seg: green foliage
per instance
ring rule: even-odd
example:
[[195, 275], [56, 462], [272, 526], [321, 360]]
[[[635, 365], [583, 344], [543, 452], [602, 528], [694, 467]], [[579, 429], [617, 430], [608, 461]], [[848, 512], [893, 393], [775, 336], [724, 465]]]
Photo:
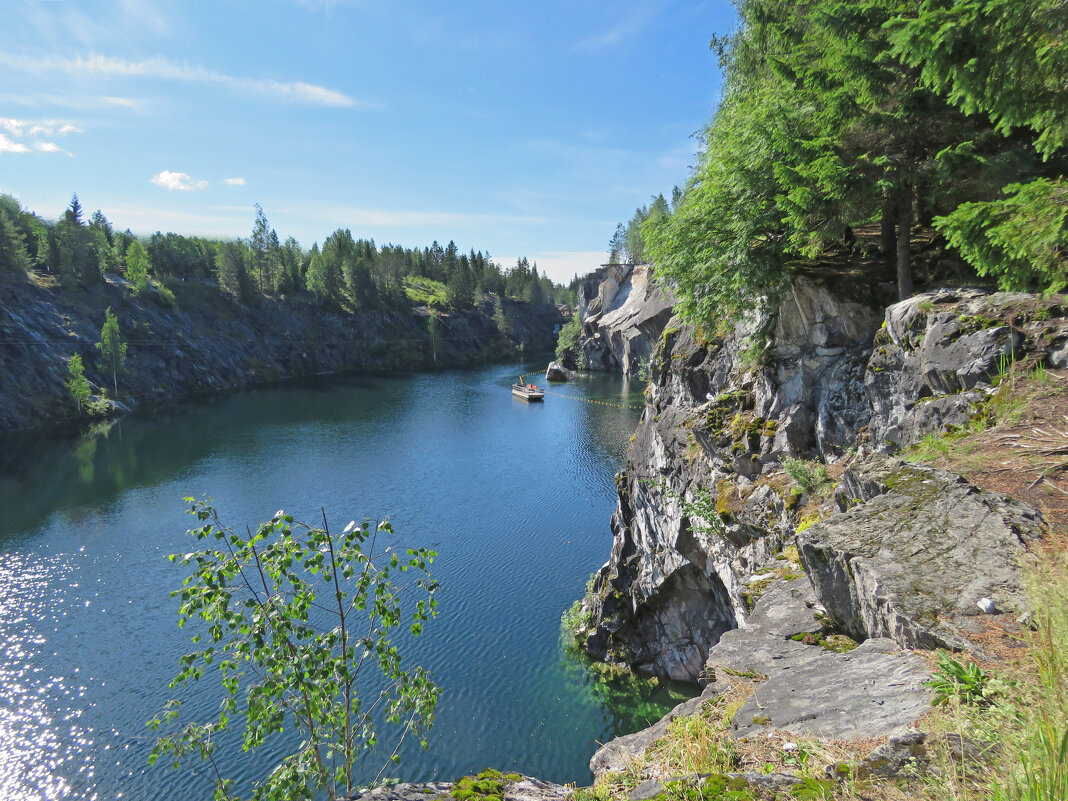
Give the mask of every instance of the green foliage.
[[1028, 711], [1015, 716], [1021, 730], [1012, 743], [1008, 755], [1009, 771], [992, 783], [991, 801], [1046, 801], [1068, 797], [1068, 580], [1068, 555], [1063, 550], [1044, 559], [1028, 576], [1028, 601], [1035, 612], [1033, 622], [1037, 630], [1026, 675], [1013, 689], [1018, 706]]
[[963, 203], [947, 216], [936, 218], [935, 223], [952, 246], [956, 247], [981, 275], [994, 277], [1002, 289], [1012, 291], [1031, 291], [1062, 292], [1068, 284], [1068, 181], [1038, 179], [1026, 184], [1012, 184], [1004, 187], [1005, 198], [986, 202]]
[[144, 291], [148, 284], [149, 270], [149, 260], [148, 253], [138, 240], [132, 240], [125, 251], [126, 279], [132, 283], [134, 292], [138, 294]]
[[75, 353], [68, 360], [68, 375], [65, 384], [69, 396], [74, 403], [76, 409], [79, 414], [84, 411], [92, 393], [90, 385], [84, 374], [84, 365], [80, 354]]
[[[1068, 131], [1064, 89], [1068, 74], [1061, 0], [928, 0], [914, 5], [895, 0], [824, 0], [788, 5], [774, 0], [744, 0], [738, 4], [741, 23], [733, 35], [715, 40], [727, 73], [721, 103], [704, 134], [700, 163], [672, 208], [640, 223], [644, 253], [679, 294], [679, 311], [714, 333], [748, 310], [765, 304], [773, 309], [797, 259], [819, 259], [829, 251], [871, 247], [857, 242], [852, 229], [881, 222], [883, 256], [896, 262], [901, 296], [912, 293], [912, 225], [938, 219], [947, 238], [981, 274], [997, 278], [1005, 287], [1058, 291], [1066, 285], [1065, 141]], [[612, 253], [627, 249], [629, 229], [617, 229]]]
[[[426, 549], [397, 549], [390, 524], [350, 523], [341, 534], [331, 533], [324, 514], [322, 527], [307, 527], [281, 511], [248, 535], [224, 527], [212, 506], [189, 498], [190, 511], [203, 525], [190, 531], [202, 549], [170, 558], [193, 571], [176, 594], [181, 600], [179, 625], [200, 623], [192, 640], [200, 649], [184, 656], [172, 688], [213, 673], [222, 682], [223, 698], [218, 717], [210, 722], [179, 724], [180, 702], [172, 701], [150, 726], [179, 729], [158, 739], [151, 760], [167, 755], [176, 768], [186, 761], [215, 763], [213, 757], [219, 735], [243, 720], [242, 747], [256, 749], [269, 737], [294, 728], [303, 735], [299, 751], [285, 758], [254, 790], [255, 799], [312, 799], [324, 792], [331, 800], [353, 794], [357, 784], [354, 772], [362, 758], [376, 750], [388, 724], [395, 729], [394, 743], [374, 781], [397, 759], [400, 746], [407, 736], [423, 737], [432, 723], [439, 691], [424, 668], [404, 669], [399, 649], [390, 639], [401, 627], [418, 636], [425, 622], [436, 615], [436, 585], [427, 572], [435, 553]], [[233, 782], [215, 770], [216, 798], [232, 799]], [[372, 682], [368, 670], [380, 674]]]
[[650, 378], [650, 363], [648, 358], [643, 357], [639, 359], [636, 375], [639, 381], [648, 382]]
[[248, 249], [244, 244], [238, 241], [219, 243], [214, 259], [214, 266], [216, 279], [222, 292], [239, 301], [247, 301], [252, 297], [253, 291], [252, 282], [247, 271]]
[[977, 663], [969, 661], [966, 665], [948, 656], [947, 652], [941, 651], [938, 653], [939, 669], [933, 673], [931, 679], [925, 683], [934, 690], [933, 704], [937, 705], [945, 703], [954, 698], [964, 704], [988, 704], [990, 700], [987, 690], [988, 678]]
[[561, 617], [561, 633], [567, 643], [573, 643], [580, 633], [587, 629], [592, 621], [592, 612], [584, 605], [584, 599], [578, 599], [567, 609], [563, 613]]
[[270, 291], [278, 287], [280, 283], [280, 272], [281, 262], [279, 241], [276, 232], [271, 229], [261, 206], [257, 202], [254, 206], [256, 213], [251, 235], [248, 241], [249, 270], [255, 281], [257, 289], [261, 292]]
[[125, 371], [125, 364], [127, 345], [122, 339], [116, 316], [112, 312], [109, 306], [105, 313], [105, 321], [101, 330], [101, 339], [95, 346], [100, 352], [100, 368], [103, 372], [112, 376], [114, 392], [117, 396], [117, 374]]
[[889, 24], [893, 53], [911, 66], [920, 68], [922, 80], [968, 114], [987, 114], [1002, 134], [1009, 135], [1014, 127], [1025, 126], [1038, 133], [1034, 148], [1047, 157], [1068, 143], [1068, 117], [1065, 113], [1065, 87], [1068, 83], [1068, 58], [1064, 46], [1064, 5], [1057, 0], [923, 0]]
[[643, 230], [648, 257], [656, 266], [658, 276], [671, 282], [679, 297], [678, 311], [713, 332], [782, 286], [786, 274], [784, 250], [782, 244], [782, 211], [777, 204], [773, 165], [784, 157], [772, 134], [775, 110], [787, 108], [784, 87], [769, 75], [763, 80], [737, 73], [729, 73], [723, 101], [706, 133], [699, 166], [688, 184], [681, 204], [671, 215], [649, 221]]
[[584, 351], [581, 347], [582, 327], [581, 321], [576, 314], [562, 325], [558, 335], [556, 350], [556, 356], [559, 361], [570, 369], [588, 369], [588, 360]]
[[26, 248], [23, 234], [6, 208], [0, 207], [0, 271], [23, 272], [31, 270], [31, 262]]
[[783, 469], [800, 488], [807, 492], [814, 492], [830, 482], [826, 468], [823, 464], [785, 456], [782, 460]]
[[404, 279], [403, 286], [404, 293], [410, 301], [416, 304], [444, 308], [446, 304], [445, 284], [429, 278], [418, 276], [409, 276]]

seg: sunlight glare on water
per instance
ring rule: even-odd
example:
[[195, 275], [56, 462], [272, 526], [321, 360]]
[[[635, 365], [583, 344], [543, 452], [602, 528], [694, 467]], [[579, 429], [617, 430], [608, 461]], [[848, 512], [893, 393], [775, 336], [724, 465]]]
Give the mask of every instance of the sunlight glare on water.
[[[171, 406], [121, 420], [93, 436], [71, 439], [23, 438], [0, 453], [0, 678], [0, 801], [143, 799], [198, 801], [212, 795], [207, 779], [163, 765], [147, 766], [154, 735], [145, 725], [176, 692], [169, 689], [180, 655], [192, 649], [188, 630], [178, 630], [175, 590], [185, 575], [166, 555], [191, 550], [183, 496], [210, 496], [230, 526], [256, 525], [281, 507], [301, 520], [318, 521], [324, 508], [332, 524], [389, 517], [402, 545], [428, 546], [440, 552], [431, 573], [441, 585], [440, 614], [417, 640], [404, 642], [405, 662], [430, 668], [443, 691], [427, 752], [406, 742], [394, 776], [407, 780], [451, 779], [492, 766], [563, 782], [588, 782], [587, 763], [598, 743], [656, 720], [671, 700], [644, 685], [602, 681], [562, 650], [558, 621], [611, 550], [609, 519], [615, 503], [614, 478], [639, 415], [640, 389], [603, 376], [556, 388], [542, 405], [513, 399], [509, 387], [526, 364], [398, 377], [345, 377], [270, 388]], [[218, 754], [220, 768], [245, 791], [300, 741], [295, 733], [249, 754], [227, 743]], [[182, 691], [185, 710], [200, 721], [212, 718], [221, 696], [216, 680], [207, 678]]]

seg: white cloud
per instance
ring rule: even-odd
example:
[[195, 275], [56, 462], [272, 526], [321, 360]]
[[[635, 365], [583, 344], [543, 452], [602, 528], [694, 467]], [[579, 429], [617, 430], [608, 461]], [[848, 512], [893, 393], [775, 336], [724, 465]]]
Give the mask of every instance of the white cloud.
[[196, 65], [180, 64], [161, 57], [136, 61], [91, 54], [87, 57], [64, 58], [58, 57], [23, 58], [0, 53], [0, 63], [27, 72], [59, 72], [77, 76], [86, 75], [110, 75], [124, 77], [141, 77], [223, 85], [237, 91], [270, 96], [290, 101], [337, 107], [356, 107], [357, 101], [340, 91], [304, 82], [287, 82], [270, 79], [246, 78], [224, 74]]
[[75, 133], [83, 133], [82, 129], [69, 123], [61, 123], [57, 121], [52, 121], [47, 120], [35, 123], [29, 129], [29, 135], [39, 135], [50, 136], [55, 134], [60, 135], [65, 135]]
[[68, 155], [74, 155], [66, 151], [54, 142], [43, 141], [41, 142], [37, 142], [34, 146], [36, 150], [48, 153], [65, 153]]
[[[92, 4], [67, 2], [41, 2], [21, 3], [19, 10], [27, 25], [36, 30], [36, 35], [30, 38], [55, 47], [63, 46], [72, 39], [86, 46], [99, 46], [111, 43], [127, 44], [131, 41], [143, 41], [149, 35], [165, 36], [170, 30], [169, 22], [159, 13], [164, 4], [154, 0], [118, 0], [118, 8], [109, 8], [105, 14], [88, 6]], [[117, 5], [113, 2], [109, 6]]]
[[208, 187], [208, 182], [204, 180], [195, 179], [187, 173], [163, 170], [152, 178], [151, 182], [156, 185], [171, 191], [189, 191], [202, 189]]
[[0, 134], [0, 153], [24, 153], [29, 152], [29, 148], [23, 144], [12, 140], [4, 134]]
[[129, 108], [137, 108], [138, 102], [129, 98], [110, 96], [101, 97], [106, 104]]
[[70, 123], [53, 120], [46, 120], [34, 121], [0, 117], [0, 129], [5, 129], [15, 137], [21, 137], [25, 132], [32, 136], [42, 135], [49, 136], [55, 134], [64, 135], [74, 133], [83, 133], [82, 129]]
[[14, 136], [21, 137], [26, 123], [17, 119], [11, 118], [0, 117], [0, 128], [5, 129]]
[[225, 184], [233, 186], [246, 186], [246, 179], [242, 177], [234, 177], [232, 178], [225, 178], [224, 181]]

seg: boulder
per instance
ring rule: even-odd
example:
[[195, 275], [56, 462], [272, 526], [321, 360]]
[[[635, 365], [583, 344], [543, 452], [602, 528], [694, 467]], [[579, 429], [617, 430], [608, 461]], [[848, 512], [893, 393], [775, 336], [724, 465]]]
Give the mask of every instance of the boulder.
[[799, 552], [818, 599], [833, 624], [858, 641], [871, 637], [889, 637], [904, 648], [976, 648], [965, 630], [974, 627], [966, 620], [981, 613], [979, 601], [991, 598], [998, 609], [1019, 614], [1025, 611], [1020, 566], [1028, 557], [1027, 544], [1043, 536], [1044, 522], [1035, 508], [998, 494], [979, 490], [959, 476], [948, 471], [876, 457], [871, 462], [848, 470], [842, 484], [860, 493], [862, 497], [838, 499], [850, 508], [798, 534]]
[[545, 375], [547, 381], [565, 382], [572, 380], [576, 377], [576, 373], [568, 369], [558, 362], [554, 361], [549, 363]]

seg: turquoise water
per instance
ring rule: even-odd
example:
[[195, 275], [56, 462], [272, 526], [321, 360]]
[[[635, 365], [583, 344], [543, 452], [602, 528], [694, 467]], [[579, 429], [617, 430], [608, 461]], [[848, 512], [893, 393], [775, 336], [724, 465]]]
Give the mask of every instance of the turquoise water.
[[[560, 644], [559, 616], [583, 591], [586, 579], [608, 557], [615, 473], [637, 421], [641, 387], [603, 376], [556, 388], [540, 405], [512, 399], [509, 388], [516, 375], [535, 365], [503, 366], [392, 378], [340, 377], [180, 404], [124, 419], [94, 435], [62, 439], [25, 438], [4, 444], [0, 465], [0, 799], [197, 799], [211, 797], [206, 778], [146, 763], [154, 739], [144, 725], [174, 693], [167, 688], [190, 636], [177, 628], [177, 604], [169, 595], [185, 576], [165, 555], [192, 549], [182, 496], [211, 496], [229, 526], [253, 525], [283, 508], [301, 520], [317, 520], [322, 506], [332, 522], [388, 517], [404, 542], [439, 551], [432, 573], [441, 585], [440, 614], [406, 650], [406, 658], [431, 669], [444, 691], [428, 751], [408, 747], [391, 774], [406, 780], [450, 779], [491, 766], [562, 782], [588, 782], [587, 763], [598, 743], [656, 720], [673, 701], [641, 684], [601, 682]], [[219, 756], [222, 772], [246, 784], [265, 773], [296, 739], [250, 754], [228, 747]], [[205, 680], [183, 694], [188, 707], [209, 717], [221, 696], [215, 683]], [[373, 777], [381, 760], [365, 768]]]

